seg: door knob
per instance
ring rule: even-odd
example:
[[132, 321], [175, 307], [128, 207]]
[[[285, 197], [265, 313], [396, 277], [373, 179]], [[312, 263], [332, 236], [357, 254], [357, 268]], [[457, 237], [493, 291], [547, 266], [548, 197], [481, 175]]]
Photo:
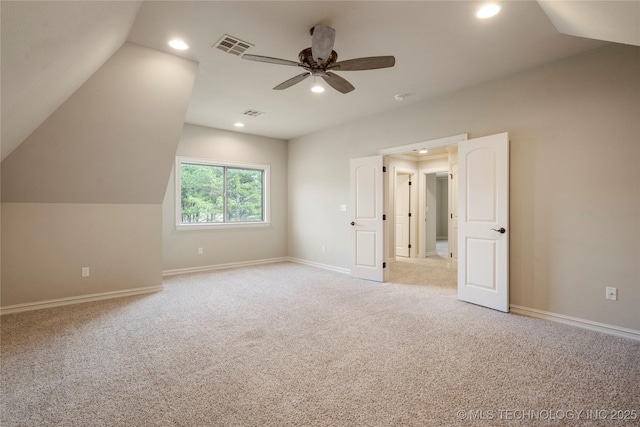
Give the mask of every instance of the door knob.
[[356, 224], [353, 220], [350, 224], [351, 226], [355, 226]]
[[507, 230], [503, 227], [502, 227], [498, 229], [492, 229], [490, 230], [496, 231], [502, 234], [504, 234], [506, 231]]

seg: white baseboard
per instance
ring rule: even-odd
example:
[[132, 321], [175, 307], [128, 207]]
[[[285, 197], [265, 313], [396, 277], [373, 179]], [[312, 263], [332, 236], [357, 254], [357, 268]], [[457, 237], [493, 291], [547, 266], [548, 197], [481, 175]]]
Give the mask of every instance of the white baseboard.
[[350, 269], [341, 268], [325, 264], [315, 262], [302, 259], [290, 257], [286, 259], [291, 262], [307, 265], [323, 269], [332, 271], [349, 275], [351, 274]]
[[[162, 291], [164, 287], [160, 285], [150, 287], [138, 288], [125, 290], [100, 293], [34, 302], [0, 307], [0, 315], [15, 313], [81, 303], [128, 296], [150, 293]], [[341, 269], [332, 266], [286, 257], [275, 258], [233, 263], [169, 270], [163, 271], [163, 277], [182, 274], [240, 267], [273, 263], [289, 261], [349, 274], [349, 270]]]
[[510, 311], [515, 314], [544, 319], [575, 326], [591, 330], [632, 339], [640, 341], [640, 331], [601, 323], [579, 318], [548, 312], [541, 310], [515, 305], [510, 305]]
[[84, 295], [57, 299], [26, 303], [0, 307], [0, 314], [2, 315], [21, 312], [55, 307], [74, 304], [89, 302], [122, 297], [158, 292], [163, 290], [163, 285], [109, 292]]
[[426, 255], [427, 256], [431, 256], [438, 255], [438, 252], [436, 251], [429, 251], [431, 252], [427, 252]]
[[275, 258], [249, 261], [233, 263], [212, 265], [198, 267], [166, 270], [163, 271], [163, 277], [182, 274], [211, 271], [238, 267], [242, 267], [282, 262], [291, 262], [310, 266], [345, 274], [350, 274], [350, 270], [343, 268], [292, 257], [281, 257], [279, 258]]
[[224, 269], [249, 266], [267, 264], [288, 261], [291, 259], [285, 257], [278, 258], [274, 258], [258, 260], [221, 264], [211, 265], [197, 267], [185, 268], [168, 270], [164, 270], [162, 274], [163, 277], [189, 273], [202, 272]]

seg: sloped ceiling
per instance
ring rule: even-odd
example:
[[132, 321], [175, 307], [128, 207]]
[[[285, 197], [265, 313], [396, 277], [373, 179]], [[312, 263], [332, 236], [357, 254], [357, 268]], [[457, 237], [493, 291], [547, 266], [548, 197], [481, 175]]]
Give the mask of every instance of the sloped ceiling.
[[5, 158], [95, 72], [125, 42], [140, 7], [142, 1], [0, 1], [1, 23], [1, 115], [2, 121], [1, 140], [1, 158]]
[[57, 203], [162, 204], [184, 124], [184, 119], [195, 79], [198, 63], [131, 43], [126, 43], [1, 163], [1, 196], [3, 202], [32, 203]]
[[[186, 122], [234, 131], [233, 123], [243, 119], [247, 125], [242, 132], [284, 139], [289, 139], [373, 114], [406, 106], [448, 92], [497, 78], [602, 46], [611, 37], [592, 33], [577, 37], [556, 21], [560, 12], [551, 10], [547, 3], [577, 6], [582, 10], [599, 10], [603, 4], [634, 3], [639, 2], [549, 1], [501, 1], [502, 12], [492, 19], [481, 21], [473, 17], [481, 1], [208, 1], [193, 2], [171, 1], [75, 1], [1, 2], [2, 74], [2, 160], [8, 155], [52, 113], [126, 41], [188, 58], [200, 63], [186, 118]], [[309, 29], [320, 22], [336, 28], [336, 49], [341, 59], [380, 55], [396, 55], [396, 66], [390, 69], [342, 73], [357, 89], [346, 96], [329, 89], [319, 96], [311, 93], [306, 81], [284, 91], [271, 90], [274, 86], [299, 73], [295, 68], [245, 61], [210, 47], [225, 33], [255, 44], [250, 53], [295, 60], [299, 51], [310, 45]], [[621, 27], [629, 34], [640, 33], [637, 22], [628, 18], [628, 6], [622, 5], [623, 13], [591, 14], [587, 20], [570, 10], [561, 14], [567, 22], [584, 21], [581, 28], [601, 26], [610, 30]], [[166, 45], [173, 36], [184, 39], [192, 48], [178, 53]], [[247, 108], [265, 112], [262, 116], [250, 118], [241, 115]], [[396, 102], [394, 94], [407, 94], [403, 102]]]
[[587, 38], [640, 46], [640, 1], [575, 1], [539, 0], [537, 1], [560, 33]]

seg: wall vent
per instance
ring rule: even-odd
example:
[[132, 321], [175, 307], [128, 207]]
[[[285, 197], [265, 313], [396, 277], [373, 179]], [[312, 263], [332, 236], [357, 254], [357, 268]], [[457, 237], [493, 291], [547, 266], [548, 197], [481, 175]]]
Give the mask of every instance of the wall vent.
[[251, 44], [238, 39], [232, 36], [225, 34], [212, 46], [225, 52], [238, 56], [242, 55], [246, 51], [250, 48], [255, 46]]
[[250, 109], [245, 111], [241, 114], [253, 117], [256, 117], [264, 114], [266, 113], [262, 112]]

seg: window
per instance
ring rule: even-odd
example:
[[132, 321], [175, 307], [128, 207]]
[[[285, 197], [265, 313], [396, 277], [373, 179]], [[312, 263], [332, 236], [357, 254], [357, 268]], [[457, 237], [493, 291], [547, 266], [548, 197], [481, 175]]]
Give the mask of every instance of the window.
[[265, 225], [269, 223], [268, 195], [270, 167], [266, 165], [240, 164], [182, 157], [176, 157], [176, 227], [181, 228], [205, 228]]

